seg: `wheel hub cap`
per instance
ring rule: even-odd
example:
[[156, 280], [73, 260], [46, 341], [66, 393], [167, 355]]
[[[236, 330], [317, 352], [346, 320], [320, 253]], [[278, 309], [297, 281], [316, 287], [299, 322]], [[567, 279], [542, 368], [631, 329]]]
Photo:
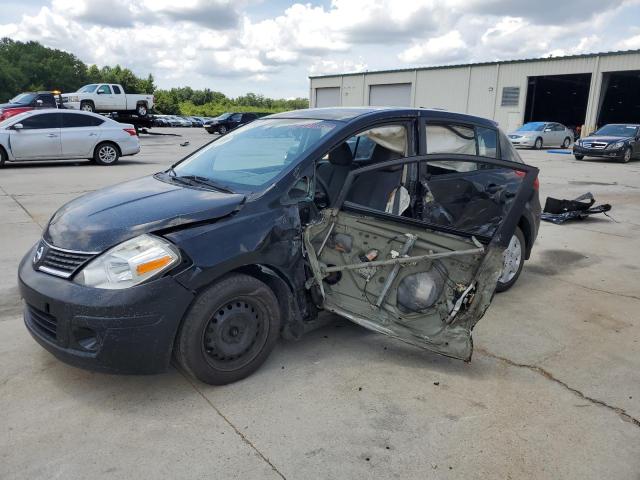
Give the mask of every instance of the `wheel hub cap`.
[[214, 314], [206, 328], [204, 339], [205, 352], [216, 362], [230, 362], [243, 357], [252, 351], [263, 331], [263, 323], [259, 311], [247, 301], [233, 301], [224, 305]]
[[109, 146], [105, 146], [100, 149], [100, 150], [98, 155], [101, 161], [105, 163], [110, 163], [116, 160], [117, 153], [113, 147]]
[[522, 257], [522, 246], [518, 237], [514, 235], [511, 240], [508, 247], [505, 250], [503, 254], [503, 268], [502, 273], [498, 280], [502, 283], [507, 283], [513, 279], [516, 274], [517, 274]]

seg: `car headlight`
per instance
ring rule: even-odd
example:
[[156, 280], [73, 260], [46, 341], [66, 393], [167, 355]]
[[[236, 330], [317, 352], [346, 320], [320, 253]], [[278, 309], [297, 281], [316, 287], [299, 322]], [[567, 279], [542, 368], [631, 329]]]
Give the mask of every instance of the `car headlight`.
[[180, 254], [174, 246], [165, 240], [147, 234], [143, 234], [120, 244], [110, 249], [88, 263], [74, 278], [74, 282], [86, 286], [105, 289], [122, 289], [137, 285], [156, 276], [180, 262]]
[[613, 143], [610, 144], [605, 148], [610, 149], [619, 149], [624, 147], [625, 145], [625, 141], [620, 141]]

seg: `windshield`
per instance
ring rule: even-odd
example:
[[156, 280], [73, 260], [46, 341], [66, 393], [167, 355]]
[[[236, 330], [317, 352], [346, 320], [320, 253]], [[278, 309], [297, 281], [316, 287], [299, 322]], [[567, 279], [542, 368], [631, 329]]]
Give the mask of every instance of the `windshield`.
[[219, 120], [223, 120], [226, 119], [232, 115], [231, 113], [224, 113], [217, 117], [214, 117]]
[[545, 123], [543, 122], [529, 122], [531, 123], [527, 123], [520, 127], [517, 131], [542, 131], [544, 127]]
[[23, 93], [18, 95], [10, 100], [9, 99], [9, 103], [16, 104], [29, 104], [35, 99], [36, 95], [35, 93]]
[[80, 93], [91, 93], [95, 91], [98, 86], [97, 84], [91, 84], [84, 86], [77, 91]]
[[606, 125], [596, 131], [593, 135], [609, 136], [626, 137], [631, 137], [635, 136], [639, 126], [633, 125], [618, 125], [612, 124], [610, 125]]
[[323, 137], [337, 126], [338, 122], [307, 119], [268, 119], [255, 121], [223, 136], [175, 167], [176, 176], [198, 176], [226, 186], [235, 191], [257, 191], [270, 182], [289, 166], [294, 163], [317, 144]]

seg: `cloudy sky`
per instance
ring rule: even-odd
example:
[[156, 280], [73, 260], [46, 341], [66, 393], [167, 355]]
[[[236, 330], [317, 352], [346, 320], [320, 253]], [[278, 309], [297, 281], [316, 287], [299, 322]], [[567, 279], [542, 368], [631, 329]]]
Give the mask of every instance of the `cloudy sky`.
[[328, 73], [535, 57], [640, 48], [640, 0], [333, 0], [298, 3], [288, 0], [3, 0], [0, 12], [0, 35], [19, 40], [37, 40], [48, 46], [72, 52], [85, 62], [106, 65], [122, 64], [140, 75], [152, 73], [160, 87], [182, 86], [207, 87], [234, 96], [251, 91], [277, 97], [308, 96], [308, 76]]

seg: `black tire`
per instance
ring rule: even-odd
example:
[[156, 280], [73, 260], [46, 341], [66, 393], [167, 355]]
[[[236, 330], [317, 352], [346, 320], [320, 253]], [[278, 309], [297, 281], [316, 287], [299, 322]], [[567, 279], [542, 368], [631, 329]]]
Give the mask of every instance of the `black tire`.
[[515, 284], [519, 277], [523, 267], [525, 259], [526, 247], [526, 241], [523, 233], [521, 229], [517, 227], [514, 233], [514, 237], [517, 237], [520, 247], [520, 259], [518, 264], [515, 273], [512, 277], [505, 281], [499, 279], [496, 287], [496, 292], [503, 292], [511, 288]]
[[228, 384], [245, 378], [259, 368], [272, 351], [279, 337], [281, 319], [277, 298], [267, 285], [253, 277], [242, 274], [230, 274], [219, 280], [198, 296], [185, 318], [176, 338], [174, 356], [179, 365], [188, 373], [205, 383], [216, 385]]
[[570, 137], [566, 137], [563, 142], [561, 146], [562, 149], [566, 149], [570, 147], [571, 141]]
[[222, 135], [223, 135], [228, 132], [226, 126], [222, 125], [218, 128], [218, 132]]
[[120, 156], [120, 152], [118, 146], [111, 142], [104, 142], [97, 145], [94, 151], [93, 160], [96, 164], [105, 166], [112, 165], [118, 162]]
[[82, 101], [80, 105], [80, 110], [90, 112], [95, 112], [95, 105], [90, 101]]
[[539, 138], [536, 138], [533, 148], [533, 149], [538, 150], [542, 149], [543, 144], [543, 140], [541, 137], [537, 137]]
[[578, 154], [574, 154], [575, 159], [578, 160], [582, 160], [584, 159], [584, 155]]
[[623, 163], [627, 163], [632, 159], [632, 155], [633, 156], [631, 147], [627, 147], [623, 155], [620, 160]]
[[141, 117], [146, 117], [148, 113], [148, 109], [146, 104], [138, 104], [136, 107], [136, 114]]
[[0, 168], [3, 168], [7, 159], [7, 154], [4, 149], [5, 148], [0, 147]]

